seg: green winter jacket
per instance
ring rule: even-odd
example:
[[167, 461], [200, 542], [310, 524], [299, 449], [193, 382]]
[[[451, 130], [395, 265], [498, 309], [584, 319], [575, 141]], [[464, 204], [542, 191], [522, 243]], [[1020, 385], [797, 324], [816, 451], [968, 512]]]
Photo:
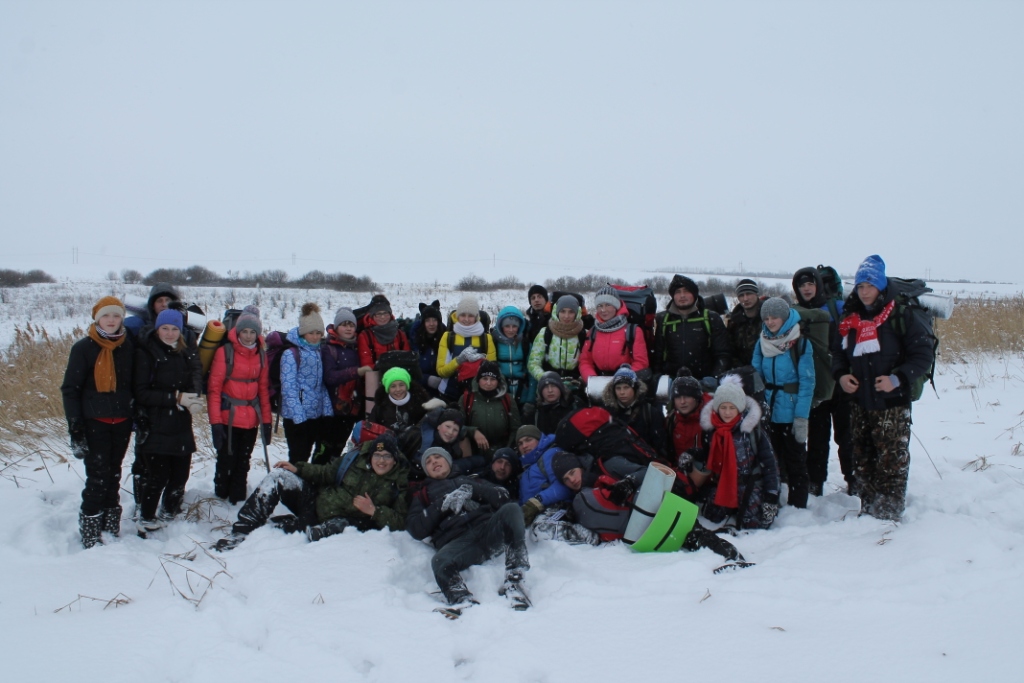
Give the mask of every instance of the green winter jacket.
[[489, 443], [489, 448], [483, 455], [492, 456], [495, 450], [505, 447], [514, 447], [515, 434], [521, 425], [521, 417], [515, 400], [507, 394], [505, 379], [501, 377], [499, 381], [499, 387], [494, 397], [487, 398], [480, 393], [475, 378], [472, 385], [472, 401], [470, 392], [465, 392], [458, 402], [458, 409], [465, 417], [465, 430], [472, 440], [477, 430], [481, 431], [486, 437]]
[[[406, 491], [408, 482], [408, 464], [404, 457], [398, 454], [395, 468], [383, 476], [376, 475], [371, 466], [369, 448], [372, 442], [367, 442], [346, 473], [340, 487], [335, 485], [338, 470], [344, 456], [337, 457], [327, 464], [319, 465], [306, 462], [295, 463], [299, 477], [317, 486], [316, 512], [320, 522], [337, 517], [343, 517], [360, 531], [388, 528], [393, 531], [404, 531], [407, 511]], [[368, 494], [376, 508], [372, 518], [358, 510], [353, 503], [354, 496]]]

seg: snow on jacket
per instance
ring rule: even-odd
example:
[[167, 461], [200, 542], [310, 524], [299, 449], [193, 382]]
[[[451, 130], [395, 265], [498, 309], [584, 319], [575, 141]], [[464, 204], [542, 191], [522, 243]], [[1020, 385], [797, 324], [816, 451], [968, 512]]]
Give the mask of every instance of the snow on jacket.
[[[574, 328], [578, 331], [567, 333], [565, 324], [559, 321], [557, 315], [557, 305], [545, 328], [540, 329], [534, 334], [528, 360], [528, 371], [535, 381], [539, 379], [545, 371], [554, 371], [565, 377], [579, 377], [578, 368], [582, 346], [579, 335], [583, 330], [581, 311], [577, 311]], [[544, 342], [549, 330], [552, 339], [549, 343]], [[559, 336], [557, 330], [562, 330], [565, 336]], [[586, 339], [585, 332], [582, 338]]]
[[[762, 528], [760, 508], [765, 492], [777, 496], [780, 488], [780, 479], [777, 461], [770, 440], [764, 430], [758, 428], [762, 413], [756, 401], [747, 396], [744, 415], [732, 431], [737, 464], [737, 501], [747, 500], [740, 524], [741, 528]], [[714, 523], [722, 522], [732, 511], [713, 504], [718, 484], [716, 479], [707, 489], [704, 516]], [[709, 401], [701, 411], [701, 424], [705, 432], [704, 447], [706, 454], [714, 431], [711, 418], [713, 404]]]
[[100, 345], [88, 336], [72, 345], [61, 389], [65, 415], [68, 420], [75, 418], [122, 418], [129, 419], [133, 417], [133, 378], [134, 358], [136, 347], [130, 335], [126, 335], [125, 341], [113, 350], [116, 383], [115, 392], [97, 392], [94, 376], [94, 369], [101, 350]]
[[730, 368], [732, 357], [732, 346], [722, 318], [719, 314], [705, 308], [703, 299], [698, 297], [696, 311], [685, 317], [678, 313], [671, 301], [667, 309], [657, 313], [654, 357], [656, 372], [674, 377], [681, 366], [689, 367], [693, 376], [699, 378], [710, 376], [719, 377]]
[[[405, 332], [401, 328], [397, 329], [391, 342], [385, 344], [380, 341], [374, 333], [375, 321], [372, 315], [367, 314], [362, 321], [363, 329], [358, 336], [358, 346], [361, 365], [373, 368], [381, 355], [386, 352], [397, 350], [411, 350], [410, 342]], [[394, 322], [396, 318], [392, 315], [389, 322]]]
[[166, 455], [188, 455], [196, 451], [191, 413], [178, 405], [177, 392], [200, 393], [202, 368], [196, 351], [189, 346], [173, 351], [159, 339], [156, 330], [151, 328], [143, 333], [136, 351], [133, 387], [136, 402], [149, 422], [149, 436], [139, 448], [142, 452]]
[[[242, 429], [257, 428], [262, 423], [271, 423], [271, 412], [269, 394], [269, 365], [263, 352], [264, 342], [263, 337], [258, 337], [256, 347], [246, 348], [237, 340], [237, 330], [233, 328], [228, 332], [226, 344], [217, 349], [213, 359], [208, 380], [207, 401], [209, 423], [228, 425], [232, 406], [224, 398], [250, 403], [258, 398], [260, 417], [253, 405], [235, 405], [232, 427]], [[233, 365], [230, 377], [227, 376], [227, 344], [231, 345], [233, 356]]]
[[320, 345], [311, 345], [298, 334], [298, 326], [287, 332], [287, 338], [298, 350], [300, 357], [297, 368], [295, 354], [290, 351], [281, 354], [280, 367], [281, 389], [281, 417], [292, 420], [296, 424], [321, 417], [333, 415], [332, 401], [323, 380], [323, 368]]
[[[809, 418], [815, 385], [815, 371], [812, 345], [809, 339], [802, 336], [793, 342], [799, 352], [799, 363], [797, 367], [793, 365], [791, 349], [771, 358], [764, 357], [760, 342], [755, 346], [752, 363], [753, 367], [761, 373], [766, 387], [765, 399], [770, 411], [771, 423], [782, 424], [792, 423], [795, 418]], [[784, 336], [794, 327], [799, 325], [800, 315], [796, 310], [791, 309], [788, 317], [776, 335], [771, 335], [766, 326], [762, 326], [762, 335]]]
[[363, 409], [363, 402], [360, 398], [358, 368], [361, 364], [357, 340], [345, 341], [337, 333], [333, 325], [328, 325], [327, 333], [320, 347], [321, 359], [323, 366], [323, 381], [330, 397], [335, 416], [359, 416]]
[[[646, 343], [642, 329], [634, 325], [632, 347], [626, 342], [629, 323], [611, 332], [604, 332], [597, 326], [601, 323], [596, 323], [583, 344], [579, 364], [581, 378], [586, 381], [595, 376], [611, 376], [622, 364], [629, 364], [633, 371], [638, 373], [649, 368], [649, 362]], [[626, 316], [628, 312], [624, 303], [616, 314]]]
[[[425, 540], [429, 537], [434, 548], [440, 549], [448, 543], [488, 520], [497, 509], [511, 502], [508, 490], [479, 477], [458, 476], [441, 480], [427, 479], [412, 492], [406, 523], [407, 530], [416, 540]], [[458, 514], [440, 509], [447, 494], [467, 484], [472, 488], [472, 500], [476, 505], [465, 505]]]
[[557, 478], [552, 467], [552, 459], [558, 453], [563, 452], [560, 448], [552, 446], [546, 449], [534, 463], [525, 470], [520, 480], [520, 488], [519, 501], [521, 505], [531, 498], [537, 497], [548, 508], [556, 503], [571, 501], [574, 495], [573, 491], [567, 487]]
[[[501, 373], [508, 383], [516, 387], [510, 391], [519, 404], [535, 402], [536, 382], [527, 369], [527, 363], [530, 353], [530, 346], [526, 334], [526, 321], [519, 309], [513, 306], [507, 306], [499, 311], [491, 335]], [[519, 323], [517, 335], [511, 339], [504, 335], [501, 325], [511, 317]]]

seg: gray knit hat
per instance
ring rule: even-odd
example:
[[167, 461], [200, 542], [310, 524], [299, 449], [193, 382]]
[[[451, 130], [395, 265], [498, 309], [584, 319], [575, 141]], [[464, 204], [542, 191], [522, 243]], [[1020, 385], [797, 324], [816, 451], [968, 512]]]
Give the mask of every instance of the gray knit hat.
[[574, 296], [570, 294], [566, 294], [559, 298], [556, 303], [556, 308], [558, 311], [565, 310], [571, 310], [575, 312], [579, 312], [580, 306], [578, 299]]
[[611, 304], [617, 311], [621, 306], [621, 301], [617, 290], [610, 286], [606, 286], [597, 291], [595, 298], [595, 307], [602, 304]]
[[779, 297], [771, 297], [762, 304], [760, 313], [762, 321], [770, 317], [776, 317], [784, 320], [788, 319], [790, 312], [790, 305], [783, 299]]
[[711, 405], [716, 412], [723, 403], [731, 403], [742, 413], [746, 406], [746, 395], [739, 383], [731, 382], [727, 382], [720, 385], [716, 391]]
[[250, 305], [245, 307], [235, 322], [235, 329], [240, 332], [247, 329], [254, 330], [258, 336], [262, 332], [262, 325], [260, 319], [260, 313], [259, 308], [253, 305]]
[[426, 462], [429, 457], [433, 455], [441, 455], [448, 463], [450, 467], [453, 461], [450, 453], [444, 449], [436, 446], [435, 447], [431, 447], [425, 450], [421, 457], [421, 467], [426, 468]]
[[751, 292], [755, 294], [759, 294], [759, 288], [757, 284], [753, 279], [745, 278], [739, 281], [735, 289], [735, 293], [737, 296], [746, 292]]
[[342, 323], [349, 322], [354, 325], [357, 325], [356, 317], [351, 308], [343, 307], [337, 310], [334, 320], [334, 325], [335, 329], [339, 328]]

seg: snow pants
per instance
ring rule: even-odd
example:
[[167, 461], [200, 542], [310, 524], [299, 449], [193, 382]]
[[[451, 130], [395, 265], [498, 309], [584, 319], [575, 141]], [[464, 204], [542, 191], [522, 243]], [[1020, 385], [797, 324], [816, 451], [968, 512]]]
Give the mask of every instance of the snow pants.
[[852, 437], [855, 484], [861, 500], [861, 512], [880, 519], [899, 521], [904, 512], [910, 460], [909, 449], [912, 422], [910, 406], [901, 406], [879, 411], [866, 410], [855, 404], [852, 408]]
[[245, 500], [247, 491], [247, 477], [250, 467], [250, 461], [259, 433], [259, 427], [248, 429], [230, 428], [227, 435], [230, 440], [230, 454], [227, 442], [217, 452], [214, 486], [215, 495], [219, 498], [226, 499], [233, 504]]
[[[174, 516], [180, 512], [191, 467], [191, 455], [176, 454], [172, 455], [145, 452], [141, 454], [142, 473], [138, 481], [138, 488], [141, 510], [141, 520], [152, 520], [156, 518], [158, 503], [161, 508], [161, 516]], [[140, 453], [135, 456], [140, 459]]]
[[807, 452], [804, 444], [797, 442], [793, 435], [793, 423], [772, 423], [769, 433], [773, 449], [780, 468], [780, 473], [787, 482], [789, 491], [788, 504], [800, 508], [806, 508], [808, 497], [808, 487], [809, 483], [807, 459]]
[[106, 509], [120, 508], [120, 482], [122, 465], [129, 443], [132, 431], [132, 421], [126, 420], [113, 424], [88, 418], [85, 422], [89, 454], [84, 460], [86, 475], [86, 482], [82, 494], [81, 512], [87, 516], [93, 516]]
[[279, 502], [284, 504], [297, 518], [293, 525], [295, 530], [304, 529], [308, 526], [317, 524], [316, 503], [317, 492], [315, 487], [296, 474], [283, 469], [274, 469], [263, 479], [246, 501], [238, 513], [238, 520], [233, 526], [233, 533], [241, 535], [250, 533], [267, 522]]
[[[848, 398], [836, 395], [810, 411], [807, 450], [807, 465], [810, 482], [821, 485], [827, 480], [830, 445], [830, 438], [834, 438], [838, 451], [838, 455], [841, 471], [848, 484], [853, 482], [852, 452], [850, 419], [852, 403]], [[841, 388], [837, 386], [837, 391], [842, 392]]]

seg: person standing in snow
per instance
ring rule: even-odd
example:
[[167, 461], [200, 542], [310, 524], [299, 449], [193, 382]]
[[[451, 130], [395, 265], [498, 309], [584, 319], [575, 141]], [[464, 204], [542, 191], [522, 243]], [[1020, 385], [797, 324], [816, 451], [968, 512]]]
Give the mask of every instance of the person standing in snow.
[[280, 415], [283, 419], [290, 463], [309, 462], [311, 454], [317, 452], [324, 438], [327, 421], [323, 419], [334, 415], [332, 401], [324, 382], [323, 363], [320, 349], [325, 332], [325, 328], [318, 304], [307, 303], [302, 306], [298, 326], [287, 332], [287, 339], [298, 350], [298, 359], [292, 349], [287, 349], [280, 354], [281, 404]]

